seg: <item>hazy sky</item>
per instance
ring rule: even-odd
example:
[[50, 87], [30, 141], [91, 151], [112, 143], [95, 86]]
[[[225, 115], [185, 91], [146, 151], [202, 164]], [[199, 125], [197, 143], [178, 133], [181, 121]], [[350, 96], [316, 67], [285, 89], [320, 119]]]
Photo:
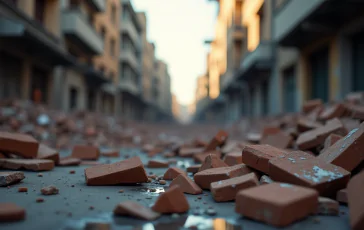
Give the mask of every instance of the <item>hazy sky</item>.
[[216, 3], [205, 0], [132, 0], [135, 10], [140, 11], [145, 11], [147, 15], [148, 25], [148, 40], [156, 42], [156, 56], [169, 64], [169, 71], [172, 78], [172, 90], [177, 96], [180, 103], [185, 104], [191, 103], [194, 99], [196, 83], [196, 78], [205, 72], [206, 68], [206, 55], [208, 48], [202, 42], [207, 38], [213, 38], [214, 32], [215, 18], [217, 14], [216, 7]]

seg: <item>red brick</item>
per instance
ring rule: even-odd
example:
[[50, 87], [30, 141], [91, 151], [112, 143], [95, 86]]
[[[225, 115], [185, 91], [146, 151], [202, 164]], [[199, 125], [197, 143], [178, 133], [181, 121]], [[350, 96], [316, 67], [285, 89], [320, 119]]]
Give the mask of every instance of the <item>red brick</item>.
[[198, 172], [198, 171], [201, 166], [201, 164], [196, 164], [198, 165], [193, 165], [188, 167], [187, 170], [187, 172], [193, 173], [193, 174]]
[[87, 145], [75, 145], [72, 151], [72, 157], [81, 159], [82, 160], [96, 160], [99, 158], [100, 154], [98, 147]]
[[310, 130], [319, 128], [323, 126], [322, 124], [313, 120], [311, 120], [306, 117], [301, 117], [300, 119], [299, 117], [297, 124], [297, 128], [299, 132], [305, 132]]
[[282, 132], [277, 132], [279, 133], [268, 135], [267, 135], [261, 139], [263, 140], [259, 143], [264, 145], [265, 144], [273, 146], [279, 148], [283, 149], [291, 147], [291, 146], [293, 142], [293, 137]]
[[152, 208], [155, 212], [166, 214], [171, 213], [184, 213], [188, 211], [190, 206], [189, 205], [187, 200], [179, 186], [173, 186], [159, 196]]
[[325, 125], [325, 126], [308, 131], [305, 132], [299, 135], [297, 140], [296, 143], [299, 149], [301, 150], [305, 150], [317, 147], [318, 146], [323, 144], [325, 140], [331, 133], [343, 135], [342, 134], [346, 135], [347, 131], [344, 127], [340, 120], [336, 118], [333, 119], [328, 121]]
[[288, 153], [285, 150], [276, 148], [272, 146], [268, 145], [248, 145], [243, 149], [242, 154], [242, 159], [243, 163], [259, 171], [263, 172], [267, 174], [269, 173], [269, 160], [274, 158], [283, 156]]
[[336, 196], [336, 200], [341, 203], [347, 204], [348, 202], [347, 189], [342, 189], [338, 191]]
[[323, 101], [320, 99], [313, 99], [315, 100], [306, 101], [303, 105], [302, 111], [305, 113], [308, 113], [315, 109], [315, 108], [320, 107], [323, 105]]
[[18, 155], [25, 158], [34, 158], [37, 156], [39, 145], [38, 141], [32, 137], [28, 135], [5, 132], [0, 132], [0, 151], [7, 153], [10, 153]]
[[102, 165], [103, 163], [97, 161], [89, 160], [82, 160], [80, 164], [81, 165], [89, 166]]
[[276, 158], [269, 161], [269, 175], [273, 180], [283, 182], [310, 187], [316, 189], [322, 196], [333, 197], [335, 196], [337, 191], [345, 187], [350, 178], [350, 173], [344, 169], [334, 165], [325, 162], [302, 151], [295, 151], [297, 152], [292, 152], [282, 157]]
[[192, 157], [197, 154], [202, 153], [203, 153], [205, 148], [193, 148], [187, 147], [183, 147], [181, 148], [180, 149], [178, 155], [181, 157]]
[[116, 158], [120, 156], [119, 151], [115, 150], [110, 150], [108, 151], [103, 151], [101, 152], [101, 156], [105, 157]]
[[326, 139], [324, 143], [324, 149], [325, 149], [331, 146], [341, 139], [342, 137], [343, 139], [343, 136], [335, 134], [330, 134]]
[[209, 169], [196, 173], [194, 176], [195, 183], [201, 187], [203, 189], [210, 189], [210, 184], [217, 181], [224, 180], [240, 176], [245, 175], [252, 172], [250, 168], [243, 164], [239, 164], [241, 165], [237, 165], [228, 167], [215, 168]]
[[40, 144], [38, 149], [38, 153], [36, 158], [39, 159], [46, 159], [51, 160], [55, 162], [55, 164], [58, 164], [59, 162], [59, 155], [58, 151], [51, 148], [45, 145], [41, 144]]
[[318, 203], [318, 193], [313, 189], [287, 184], [273, 183], [271, 184], [263, 185], [239, 191], [236, 197], [236, 212], [246, 217], [278, 227], [284, 227], [289, 225], [308, 216], [316, 211]]
[[124, 201], [120, 203], [114, 208], [113, 214], [120, 216], [129, 216], [134, 217], [138, 219], [150, 221], [157, 219], [160, 215], [159, 213], [155, 212], [149, 208], [141, 205], [133, 201]]
[[48, 171], [53, 169], [55, 164], [52, 160], [34, 159], [0, 159], [0, 168], [2, 168], [14, 170], [23, 169], [33, 171]]
[[7, 186], [9, 185], [18, 183], [24, 179], [25, 177], [23, 172], [19, 172], [15, 171], [16, 172], [0, 172], [0, 186]]
[[197, 138], [197, 139], [194, 140], [192, 144], [194, 147], [198, 148], [202, 147], [205, 148], [208, 144], [208, 143], [202, 140]]
[[362, 196], [363, 195], [364, 187], [364, 172], [361, 173], [353, 177], [348, 184], [347, 189], [348, 202], [350, 217], [350, 221], [351, 229], [356, 230], [360, 230], [364, 229], [364, 200]]
[[181, 174], [175, 178], [170, 184], [170, 187], [177, 185], [179, 186], [182, 191], [183, 192], [189, 194], [193, 194], [195, 195], [200, 194], [202, 193], [202, 189], [193, 181], [187, 176], [182, 174]]
[[199, 172], [205, 170], [212, 168], [227, 167], [228, 165], [223, 162], [217, 155], [213, 154], [209, 154], [205, 159], [201, 166], [199, 170]]
[[60, 160], [58, 164], [58, 166], [76, 166], [81, 164], [81, 160], [77, 158], [67, 157], [62, 157], [64, 158], [60, 158]]
[[179, 168], [175, 167], [172, 167], [168, 169], [165, 173], [163, 177], [164, 180], [172, 180], [174, 179], [181, 174], [186, 175], [186, 172]]
[[17, 204], [9, 203], [0, 203], [0, 222], [13, 222], [23, 220], [25, 219], [26, 213], [25, 209], [16, 205]]
[[362, 92], [353, 92], [348, 94], [347, 93], [346, 99], [345, 97], [346, 101], [347, 101], [351, 104], [362, 104], [364, 99], [364, 93]]
[[239, 191], [252, 187], [258, 186], [259, 182], [257, 177], [255, 173], [249, 173], [249, 174], [241, 176], [215, 182], [211, 183], [210, 188], [213, 197], [215, 201], [219, 202], [230, 201], [235, 200], [236, 195]]
[[169, 164], [169, 163], [165, 161], [149, 160], [147, 167], [150, 168], [168, 168]]
[[224, 160], [225, 163], [229, 166], [238, 165], [236, 164], [241, 164], [242, 162], [242, 154], [241, 152], [243, 151], [238, 151], [240, 152], [231, 152], [226, 154]]
[[270, 135], [274, 135], [281, 132], [280, 128], [275, 126], [265, 126], [262, 132], [261, 137], [262, 138], [263, 138]]
[[215, 154], [218, 158], [221, 158], [221, 151], [215, 150], [216, 151], [211, 151], [204, 153], [202, 153], [194, 155], [194, 157], [193, 157], [195, 162], [197, 163], [201, 163], [205, 161], [205, 158], [211, 154]]
[[342, 116], [346, 112], [346, 108], [344, 104], [339, 103], [331, 106], [327, 108], [322, 111], [319, 117], [319, 119], [323, 120], [327, 120], [335, 118], [338, 118]]
[[364, 122], [359, 127], [349, 132], [349, 134], [335, 143], [335, 144], [324, 150], [318, 157], [320, 159], [324, 161], [341, 167], [351, 172], [352, 170], [360, 164], [360, 162], [364, 160]]
[[318, 206], [316, 214], [319, 215], [338, 215], [339, 213], [339, 203], [335, 200], [333, 200], [329, 198], [323, 197], [319, 197], [318, 202]]
[[216, 150], [217, 147], [220, 147], [224, 145], [224, 144], [227, 140], [228, 136], [227, 132], [220, 130], [212, 139], [206, 147], [205, 150], [205, 152], [209, 151]]
[[364, 120], [364, 106], [360, 105], [351, 105], [353, 106], [349, 106], [349, 112], [351, 113], [351, 117], [355, 119]]
[[85, 176], [87, 185], [108, 185], [123, 184], [140, 183], [147, 182], [148, 178], [145, 171], [142, 163], [139, 157], [134, 157], [126, 160], [110, 164], [99, 165], [88, 168], [85, 169]]

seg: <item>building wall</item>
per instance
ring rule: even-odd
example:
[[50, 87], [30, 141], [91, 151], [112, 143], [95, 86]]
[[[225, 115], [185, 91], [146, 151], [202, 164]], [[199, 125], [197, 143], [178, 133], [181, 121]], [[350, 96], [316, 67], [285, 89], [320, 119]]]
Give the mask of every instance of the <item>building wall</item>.
[[[97, 15], [95, 19], [95, 25], [96, 31], [100, 34], [102, 34], [102, 29], [105, 29], [104, 44], [104, 53], [101, 55], [94, 58], [94, 63], [97, 69], [104, 69], [104, 73], [107, 78], [112, 78], [112, 80], [115, 84], [119, 84], [119, 65], [120, 43], [120, 27], [121, 7], [120, 0], [106, 0], [106, 8], [105, 12]], [[112, 40], [115, 42], [114, 48], [111, 49]], [[112, 10], [115, 9], [115, 11]]]

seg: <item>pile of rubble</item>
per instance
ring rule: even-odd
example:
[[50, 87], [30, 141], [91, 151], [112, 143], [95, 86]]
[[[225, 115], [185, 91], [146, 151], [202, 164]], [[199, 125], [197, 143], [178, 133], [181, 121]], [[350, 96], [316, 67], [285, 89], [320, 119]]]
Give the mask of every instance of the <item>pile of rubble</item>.
[[[77, 113], [67, 116], [45, 111], [40, 108], [25, 109], [17, 104], [3, 108], [0, 117], [1, 130], [0, 135], [0, 168], [14, 170], [50, 171], [56, 166], [87, 164], [92, 166], [85, 169], [85, 183], [89, 186], [106, 186], [127, 184], [154, 183], [169, 186], [168, 190], [160, 194], [154, 205], [150, 208], [133, 201], [127, 201], [117, 204], [113, 211], [115, 215], [130, 216], [149, 221], [157, 219], [163, 214], [184, 213], [189, 212], [190, 206], [184, 194], [198, 195], [209, 189], [215, 202], [235, 202], [235, 212], [247, 218], [280, 227], [284, 227], [311, 215], [339, 215], [339, 203], [349, 206], [351, 229], [364, 229], [364, 210], [360, 195], [364, 190], [364, 174], [363, 170], [364, 148], [364, 107], [363, 94], [350, 94], [344, 102], [325, 105], [321, 100], [314, 100], [304, 103], [301, 114], [291, 114], [250, 123], [241, 135], [236, 135], [236, 130], [219, 131], [207, 142], [206, 136], [194, 137], [203, 132], [211, 133], [216, 127], [203, 130], [191, 129], [178, 133], [177, 126], [168, 127], [175, 135], [168, 135], [159, 130], [138, 124], [132, 124], [133, 128], [127, 129], [120, 123], [84, 113]], [[108, 164], [102, 164], [97, 161], [101, 155], [109, 157], [119, 157], [119, 151], [103, 151], [103, 145], [116, 149], [122, 146], [131, 146], [138, 147], [150, 157], [163, 156], [164, 160], [151, 159], [145, 166], [138, 156]], [[12, 221], [25, 219], [25, 210], [13, 203], [0, 204], [0, 221]], [[25, 179], [22, 172], [7, 171], [0, 173], [0, 186], [7, 186]], [[190, 158], [197, 164], [184, 169], [170, 166], [178, 158]], [[148, 175], [144, 168], [166, 168], [164, 176]], [[59, 157], [58, 150], [67, 147], [72, 149], [71, 156]], [[50, 195], [59, 193], [56, 187], [44, 187], [41, 192]]]

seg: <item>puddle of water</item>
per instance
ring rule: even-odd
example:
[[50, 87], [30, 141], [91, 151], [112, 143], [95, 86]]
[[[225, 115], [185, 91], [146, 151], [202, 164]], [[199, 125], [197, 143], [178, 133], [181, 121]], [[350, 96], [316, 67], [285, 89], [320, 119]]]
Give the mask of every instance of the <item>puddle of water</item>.
[[137, 191], [142, 193], [143, 194], [149, 195], [152, 196], [158, 196], [160, 194], [165, 192], [164, 188], [162, 187], [142, 187], [138, 188], [135, 188], [131, 190], [133, 191]]
[[94, 217], [87, 217], [77, 220], [67, 220], [64, 226], [59, 230], [82, 230], [86, 228], [87, 223], [102, 223], [111, 224], [113, 220], [113, 213], [104, 213]]

